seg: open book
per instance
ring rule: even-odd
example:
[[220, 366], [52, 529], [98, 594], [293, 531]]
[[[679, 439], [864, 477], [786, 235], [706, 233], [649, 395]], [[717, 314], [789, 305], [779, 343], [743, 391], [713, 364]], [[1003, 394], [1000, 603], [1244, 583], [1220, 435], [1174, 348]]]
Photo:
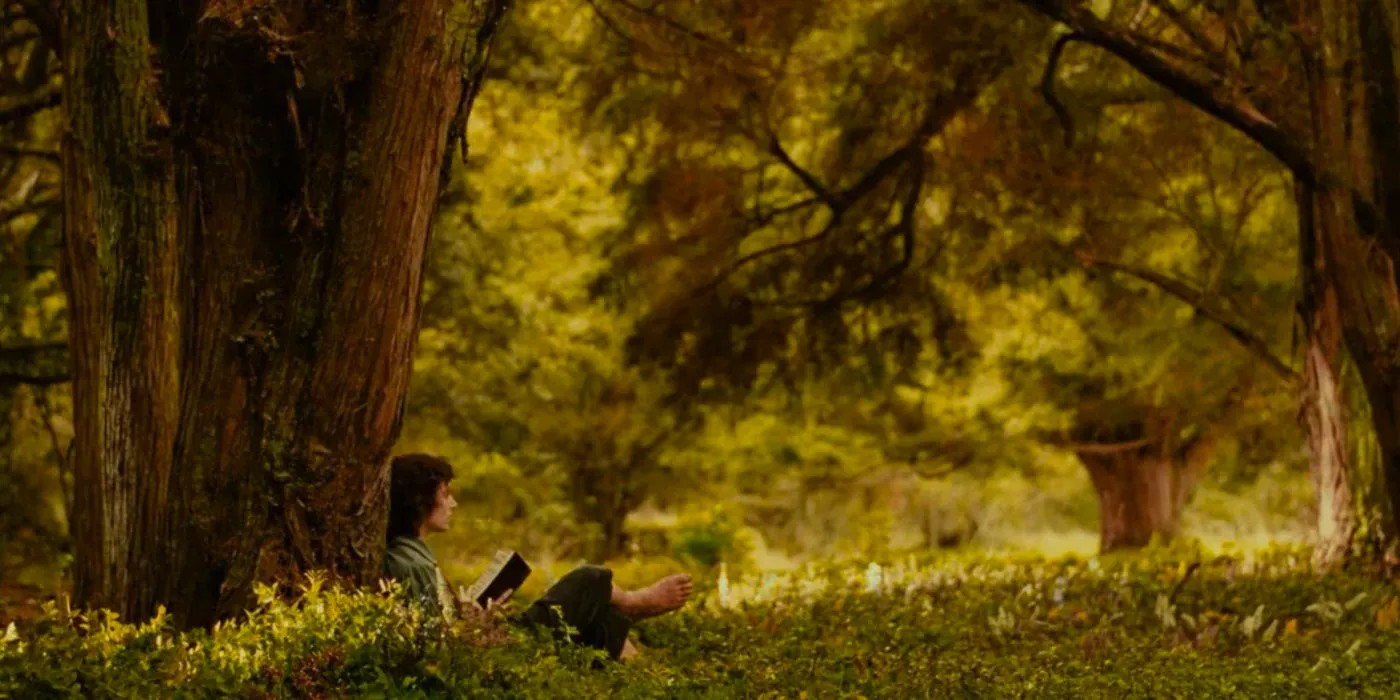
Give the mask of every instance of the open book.
[[509, 591], [516, 590], [528, 577], [532, 569], [516, 551], [502, 549], [497, 551], [487, 569], [465, 593], [465, 600], [473, 602], [480, 606], [485, 607], [488, 601], [497, 599]]

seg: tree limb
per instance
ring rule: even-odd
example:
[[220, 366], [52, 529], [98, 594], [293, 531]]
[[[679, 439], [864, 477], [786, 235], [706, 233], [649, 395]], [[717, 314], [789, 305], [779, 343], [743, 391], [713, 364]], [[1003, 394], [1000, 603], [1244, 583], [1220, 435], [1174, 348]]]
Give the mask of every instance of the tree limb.
[[71, 381], [70, 357], [68, 345], [60, 343], [0, 347], [0, 384], [24, 384], [38, 386], [44, 386]]
[[1115, 455], [1138, 450], [1153, 444], [1155, 440], [1148, 438], [1128, 442], [1112, 443], [1049, 443], [1050, 445], [1071, 451], [1077, 454], [1106, 456]]
[[1208, 319], [1219, 325], [1232, 337], [1244, 347], [1266, 363], [1277, 374], [1291, 383], [1299, 380], [1299, 374], [1270, 350], [1267, 342], [1221, 311], [1203, 302], [1201, 293], [1185, 283], [1155, 271], [1126, 264], [1098, 259], [1081, 252], [1076, 255], [1086, 266], [1099, 267], [1126, 274], [1153, 285], [1170, 295], [1191, 306]]
[[910, 151], [909, 157], [912, 161], [906, 192], [901, 205], [900, 220], [889, 229], [885, 238], [899, 237], [901, 241], [901, 256], [895, 263], [876, 273], [862, 286], [847, 292], [839, 292], [809, 305], [818, 308], [828, 308], [838, 306], [849, 300], [877, 298], [906, 272], [914, 257], [916, 242], [915, 221], [917, 206], [923, 191], [924, 175], [923, 156], [921, 150]]
[[1044, 71], [1041, 84], [1041, 91], [1047, 103], [1055, 113], [1065, 134], [1065, 144], [1068, 148], [1073, 146], [1075, 137], [1072, 115], [1055, 93], [1055, 85], [1059, 62], [1067, 45], [1075, 41], [1085, 41], [1084, 36], [1077, 32], [1072, 32], [1058, 38], [1050, 53]]
[[1187, 20], [1183, 12], [1174, 6], [1170, 0], [1145, 0], [1164, 16], [1196, 46], [1201, 50], [1212, 67], [1223, 72], [1225, 68], [1224, 52]]
[[814, 175], [795, 162], [782, 145], [776, 136], [772, 136], [769, 141], [768, 150], [780, 163], [792, 173], [819, 199], [835, 212], [843, 206], [839, 200], [832, 196], [828, 188]]
[[880, 159], [848, 188], [833, 192], [814, 175], [797, 164], [781, 145], [775, 136], [770, 139], [769, 151], [809, 189], [831, 212], [832, 218], [822, 231], [797, 241], [780, 244], [746, 255], [727, 267], [710, 283], [700, 289], [707, 291], [748, 263], [765, 256], [806, 246], [826, 238], [851, 206], [868, 195], [892, 175], [904, 168], [909, 186], [901, 205], [901, 219], [883, 232], [883, 239], [901, 238], [902, 258], [856, 289], [837, 293], [824, 299], [803, 301], [783, 306], [828, 306], [856, 298], [874, 296], [905, 271], [912, 262], [916, 240], [914, 226], [918, 200], [924, 183], [924, 148], [954, 117], [974, 101], [984, 85], [1010, 65], [1010, 55], [1003, 53], [988, 60], [971, 65], [957, 76], [952, 90], [935, 96], [930, 102], [915, 130], [904, 143]]
[[1099, 18], [1081, 4], [1072, 0], [1015, 0], [1036, 12], [1067, 25], [1081, 40], [1099, 47], [1118, 57], [1149, 79], [1174, 93], [1208, 114], [1226, 123], [1260, 145], [1277, 158], [1301, 180], [1315, 184], [1321, 177], [1306, 147], [1305, 142], [1263, 113], [1245, 97], [1231, 94], [1220, 85], [1192, 76], [1171, 63], [1149, 45], [1151, 41], [1133, 32], [1122, 30]]
[[609, 0], [614, 4], [618, 5], [632, 13], [657, 22], [670, 30], [716, 49], [725, 54], [735, 58], [741, 58], [738, 52], [728, 43], [697, 29], [688, 26], [672, 18], [658, 12], [653, 8], [645, 8], [626, 0]]

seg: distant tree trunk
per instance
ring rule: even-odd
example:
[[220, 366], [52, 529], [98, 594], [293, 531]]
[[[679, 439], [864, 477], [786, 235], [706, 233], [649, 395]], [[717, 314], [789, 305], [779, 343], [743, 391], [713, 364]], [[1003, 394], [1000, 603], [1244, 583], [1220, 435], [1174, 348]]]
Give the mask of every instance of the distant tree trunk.
[[621, 509], [610, 509], [599, 514], [599, 522], [602, 531], [601, 540], [595, 553], [596, 561], [605, 561], [621, 554], [626, 550], [627, 538], [624, 525], [629, 512]]
[[386, 0], [380, 3], [254, 4], [215, 0], [174, 5], [136, 0], [71, 0], [64, 5], [65, 207], [65, 280], [70, 302], [75, 414], [75, 592], [78, 603], [141, 619], [163, 603], [183, 625], [204, 625], [242, 610], [255, 582], [292, 582], [312, 568], [355, 583], [378, 576], [384, 536], [387, 458], [397, 436], [416, 336], [424, 252], [449, 149], [460, 136], [491, 36], [509, 0]]
[[1393, 2], [1366, 0], [1354, 5], [1343, 3], [1332, 8], [1330, 31], [1323, 33], [1323, 48], [1307, 76], [1312, 86], [1319, 161], [1327, 173], [1348, 173], [1355, 189], [1345, 188], [1333, 180], [1323, 180], [1315, 187], [1319, 246], [1330, 273], [1324, 282], [1337, 290], [1346, 345], [1365, 385], [1380, 452], [1383, 478], [1390, 506], [1389, 538], [1400, 532], [1400, 352], [1400, 288], [1397, 284], [1396, 267], [1400, 262], [1400, 126], [1400, 8]]
[[583, 521], [595, 524], [598, 528], [598, 537], [587, 551], [590, 560], [601, 563], [624, 553], [628, 543], [626, 521], [630, 514], [640, 506], [643, 499], [634, 482], [635, 464], [627, 461], [603, 460], [598, 468], [575, 471], [570, 476], [570, 492], [576, 514]]
[[1180, 515], [1194, 487], [1204, 472], [1210, 449], [1208, 439], [1200, 439], [1187, 449], [1165, 451], [1159, 442], [1145, 441], [1120, 445], [1081, 445], [1075, 451], [1088, 471], [1099, 502], [1101, 540], [1099, 549], [1105, 553], [1121, 549], [1145, 547], [1156, 535], [1162, 543], [1178, 537]]

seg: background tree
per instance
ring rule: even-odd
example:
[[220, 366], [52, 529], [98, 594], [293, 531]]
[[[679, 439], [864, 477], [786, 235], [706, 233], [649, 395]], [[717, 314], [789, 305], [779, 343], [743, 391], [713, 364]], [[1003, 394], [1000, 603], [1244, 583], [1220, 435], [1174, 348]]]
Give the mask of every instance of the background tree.
[[[594, 113], [641, 145], [651, 161], [634, 176], [631, 216], [621, 231], [618, 264], [599, 286], [621, 297], [647, 300], [632, 343], [633, 357], [673, 372], [678, 397], [740, 397], [766, 382], [794, 387], [812, 381], [838, 382], [852, 368], [893, 386], [929, 393], [970, 392], [1037, 381], [1058, 387], [1058, 396], [1018, 402], [1003, 388], [967, 409], [993, 413], [991, 421], [1026, 439], [1031, 429], [1062, 429], [1090, 471], [1102, 502], [1103, 547], [1109, 549], [1175, 535], [1180, 512], [1231, 412], [1257, 410], [1253, 365], [1290, 381], [1295, 371], [1273, 351], [1283, 326], [1261, 335], [1239, 322], [1239, 311], [1287, 305], [1288, 287], [1272, 264], [1262, 281], [1241, 267], [1242, 252], [1277, 249], [1254, 215], [1263, 201], [1276, 210], [1280, 183], [1268, 164], [1235, 142], [1191, 139], [1177, 109], [1129, 75], [1102, 79], [1092, 92], [1094, 136], [1086, 149], [1056, 151], [1055, 114], [1021, 97], [1042, 80], [1036, 56], [1012, 49], [1011, 20], [976, 2], [925, 6], [893, 2], [870, 5], [855, 15], [781, 4], [734, 11], [683, 4], [646, 12], [621, 2], [596, 6], [606, 35], [616, 41], [614, 58], [597, 61]], [[1159, 316], [1149, 320], [1106, 279], [1085, 282], [1075, 257], [1156, 283]], [[944, 421], [915, 420], [933, 452], [948, 452], [970, 420], [950, 412]], [[1107, 264], [1167, 246], [1181, 255], [1155, 257], [1202, 279], [1196, 287], [1139, 265]], [[1151, 163], [1122, 147], [1145, 133], [1170, 157]], [[1211, 328], [1172, 320], [1193, 305]], [[1200, 354], [1231, 337], [1243, 345], [1223, 355]], [[987, 309], [1016, 304], [1025, 312], [997, 315]], [[934, 25], [966, 28], [954, 37], [932, 31]], [[771, 28], [750, 41], [749, 24]], [[1115, 185], [1138, 183], [1150, 196]], [[1212, 160], [1210, 153], [1223, 145], [1230, 155]], [[963, 316], [980, 313], [973, 332]]]
[[626, 518], [649, 501], [678, 502], [704, 478], [704, 468], [680, 469], [673, 457], [692, 440], [702, 421], [698, 412], [662, 402], [664, 383], [624, 365], [622, 348], [631, 320], [589, 300], [587, 284], [603, 265], [599, 236], [618, 221], [618, 200], [609, 187], [625, 164], [619, 152], [603, 149], [570, 129], [564, 102], [549, 98], [568, 87], [563, 75], [584, 36], [570, 30], [564, 5], [533, 2], [519, 9], [518, 20], [504, 35], [490, 90], [477, 105], [470, 137], [503, 147], [474, 159], [444, 196], [442, 218], [427, 267], [422, 336], [403, 443], [449, 455], [470, 474], [459, 485], [461, 503], [484, 520], [521, 520], [527, 525], [511, 535], [530, 543], [536, 557], [584, 555], [597, 562], [627, 553]]
[[[1298, 294], [1290, 183], [1275, 160], [1106, 55], [1070, 41], [1052, 44], [1051, 25], [993, 0], [751, 3], [529, 0], [511, 12], [467, 134], [483, 148], [438, 197], [424, 266], [422, 307], [411, 302], [413, 245], [382, 256], [364, 218], [383, 162], [417, 150], [413, 138], [366, 150], [381, 93], [393, 34], [406, 25], [361, 5], [329, 18], [270, 17], [210, 2], [202, 20], [165, 14], [150, 28], [151, 110], [150, 148], [90, 160], [94, 167], [152, 181], [100, 195], [132, 215], [100, 231], [175, 231], [169, 237], [100, 238], [96, 265], [147, 259], [150, 274], [74, 277], [79, 307], [147, 324], [114, 324], [92, 347], [131, 344], [150, 357], [169, 350], [169, 373], [111, 359], [97, 401], [155, 411], [99, 426], [103, 455], [153, 451], [151, 472], [112, 458], [104, 510], [81, 525], [88, 538], [138, 500], [158, 516], [126, 523], [156, 533], [188, 521], [190, 543], [134, 544], [128, 581], [146, 581], [157, 551], [179, 566], [173, 585], [205, 596], [185, 609], [235, 611], [250, 580], [285, 578], [313, 565], [350, 578], [371, 568], [377, 471], [347, 457], [387, 449], [397, 415], [376, 408], [401, 392], [404, 327], [384, 303], [422, 318], [400, 441], [392, 450], [441, 452], [458, 465], [459, 528], [438, 545], [450, 577], [475, 575], [475, 559], [507, 541], [547, 569], [557, 560], [674, 557], [702, 564], [784, 566], [821, 556], [890, 558], [945, 545], [1082, 551], [1133, 546], [1182, 533], [1214, 540], [1297, 535], [1307, 474], [1291, 396], [1304, 377], [1287, 318]], [[58, 222], [33, 212], [11, 222], [33, 270], [2, 280], [5, 373], [19, 354], [64, 356], [64, 309], [48, 272]], [[55, 532], [61, 528], [65, 392], [15, 390], [9, 464]], [[40, 110], [6, 147], [23, 158], [5, 196], [28, 191], [54, 210], [59, 123]], [[40, 11], [6, 59], [16, 76], [50, 25]], [[1337, 355], [1351, 415], [1366, 415], [1359, 373]], [[173, 194], [149, 212], [124, 195], [154, 182]], [[181, 292], [177, 300], [115, 293], [144, 285]], [[319, 382], [331, 376], [364, 390], [351, 401]], [[83, 50], [122, 52], [117, 30]], [[1360, 464], [1372, 436], [1347, 425]], [[361, 525], [328, 539], [314, 533], [352, 519]], [[1055, 63], [1046, 100], [1046, 48]], [[1139, 27], [1161, 29], [1149, 7]], [[351, 326], [360, 340], [330, 339]]]
[[256, 581], [288, 580], [314, 567], [359, 582], [378, 576], [385, 512], [386, 461], [398, 432], [417, 329], [423, 257], [449, 150], [458, 145], [506, 1], [352, 3], [331, 8], [298, 3], [258, 6], [212, 1], [172, 9], [138, 0], [64, 3], [61, 17], [46, 16], [39, 26], [63, 26], [51, 45], [62, 46], [65, 136], [63, 161], [66, 274], [74, 365], [76, 601], [141, 619], [163, 603], [182, 625], [201, 625], [242, 610]]
[[[1076, 41], [1104, 48], [1147, 77], [1255, 141], [1291, 171], [1296, 187], [1303, 279], [1300, 309], [1308, 340], [1305, 402], [1319, 502], [1320, 531], [1324, 541], [1342, 542], [1351, 519], [1345, 421], [1339, 394], [1342, 342], [1356, 365], [1368, 398], [1393, 518], [1400, 516], [1400, 386], [1396, 383], [1394, 343], [1397, 285], [1393, 271], [1400, 229], [1394, 203], [1400, 200], [1400, 140], [1394, 127], [1400, 117], [1400, 75], [1396, 61], [1400, 39], [1400, 9], [1384, 0], [1250, 3], [1102, 2], [1091, 6], [1059, 0], [1020, 0], [1022, 4], [1072, 29], [1060, 44]], [[1336, 558], [1324, 547], [1318, 554], [1324, 560]]]

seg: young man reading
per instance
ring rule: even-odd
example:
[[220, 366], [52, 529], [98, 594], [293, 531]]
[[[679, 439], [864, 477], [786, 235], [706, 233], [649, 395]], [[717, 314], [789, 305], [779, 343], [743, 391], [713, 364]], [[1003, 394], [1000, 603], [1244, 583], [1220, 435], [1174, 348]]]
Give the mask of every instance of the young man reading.
[[[391, 465], [390, 509], [385, 569], [386, 576], [400, 582], [409, 598], [433, 614], [452, 619], [456, 616], [456, 602], [423, 536], [448, 529], [456, 502], [448, 489], [454, 470], [446, 461], [430, 455], [412, 454], [395, 457]], [[673, 611], [684, 605], [693, 587], [689, 576], [682, 574], [668, 576], [640, 591], [626, 591], [612, 584], [612, 570], [597, 566], [582, 566], [566, 574], [515, 620], [525, 624], [561, 629], [561, 619], [576, 631], [572, 641], [605, 651], [614, 659], [633, 657], [637, 651], [627, 638], [632, 622]], [[500, 604], [509, 598], [509, 592], [494, 603]]]

